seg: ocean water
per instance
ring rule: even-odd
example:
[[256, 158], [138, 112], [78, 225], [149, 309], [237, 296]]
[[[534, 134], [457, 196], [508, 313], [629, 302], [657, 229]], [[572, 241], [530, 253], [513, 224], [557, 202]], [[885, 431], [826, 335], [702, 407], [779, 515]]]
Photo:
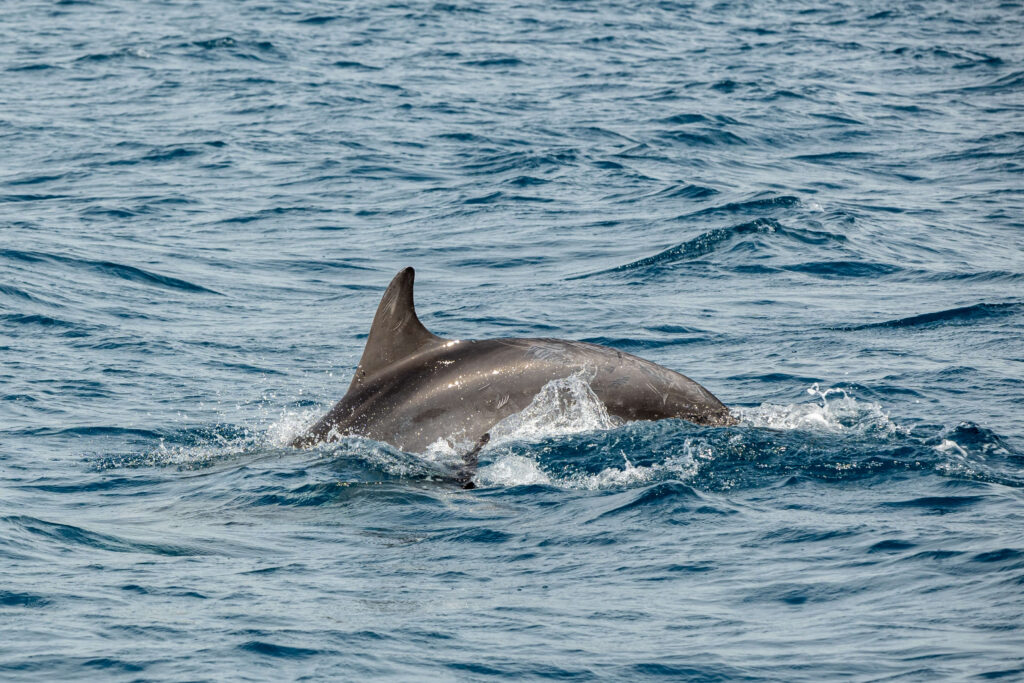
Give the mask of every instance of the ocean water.
[[[2, 680], [850, 680], [1024, 680], [1024, 6], [1019, 2], [450, 2], [16, 0], [0, 10], [0, 672]], [[741, 420], [736, 427], [708, 428], [677, 421], [615, 425], [580, 376], [553, 383], [482, 451], [478, 490], [462, 491], [441, 478], [458, 454], [442, 445], [417, 455], [357, 437], [304, 452], [285, 445], [345, 393], [381, 292], [398, 269], [416, 267], [418, 312], [428, 329], [448, 337], [548, 336], [604, 343], [686, 373], [714, 392]]]

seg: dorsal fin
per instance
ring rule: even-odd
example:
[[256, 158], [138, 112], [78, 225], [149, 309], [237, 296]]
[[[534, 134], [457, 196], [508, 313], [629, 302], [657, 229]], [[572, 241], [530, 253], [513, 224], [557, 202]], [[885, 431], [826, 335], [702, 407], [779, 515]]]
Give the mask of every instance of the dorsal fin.
[[429, 332], [419, 320], [415, 312], [413, 295], [414, 269], [408, 266], [395, 276], [382, 297], [374, 318], [362, 356], [348, 391], [361, 387], [363, 380], [391, 364], [429, 346], [445, 340]]

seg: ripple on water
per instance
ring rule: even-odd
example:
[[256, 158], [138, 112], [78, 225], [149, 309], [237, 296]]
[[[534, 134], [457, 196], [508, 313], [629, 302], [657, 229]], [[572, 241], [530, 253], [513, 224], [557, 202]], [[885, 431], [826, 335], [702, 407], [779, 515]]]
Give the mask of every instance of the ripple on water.
[[[1014, 1], [859, 8], [848, 4], [775, 4], [477, 3], [140, 3], [63, 0], [12, 6], [0, 23], [4, 89], [0, 104], [0, 576], [0, 679], [104, 678], [540, 679], [771, 680], [1019, 678], [1022, 450], [1020, 187], [1023, 14]], [[677, 420], [623, 424], [611, 419], [581, 378], [564, 378], [503, 426], [482, 453], [473, 492], [450, 483], [470, 443], [440, 442], [416, 454], [357, 437], [303, 451], [287, 444], [343, 394], [388, 276], [409, 264], [418, 268], [418, 312], [431, 329], [476, 338], [515, 336], [596, 340], [686, 371], [730, 405], [740, 424], [712, 429]]]

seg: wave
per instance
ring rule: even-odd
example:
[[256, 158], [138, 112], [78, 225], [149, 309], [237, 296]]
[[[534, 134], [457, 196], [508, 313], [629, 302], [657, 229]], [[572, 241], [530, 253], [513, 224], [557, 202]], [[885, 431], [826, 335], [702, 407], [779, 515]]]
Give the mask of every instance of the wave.
[[4, 71], [11, 72], [22, 72], [43, 71], [61, 68], [55, 65], [39, 62], [41, 63], [31, 63], [7, 67]]
[[1013, 92], [1024, 87], [1024, 71], [1017, 71], [1005, 75], [989, 82], [977, 85], [944, 90], [938, 92], [951, 93], [992, 93]]
[[960, 323], [970, 323], [982, 320], [1000, 318], [1016, 315], [1024, 310], [1024, 303], [1012, 302], [1002, 303], [981, 303], [880, 322], [854, 326], [830, 328], [842, 331], [850, 331], [881, 328], [928, 327]]
[[978, 271], [940, 271], [914, 270], [907, 271], [907, 275], [913, 275], [921, 281], [928, 281], [939, 282], [952, 280], [966, 282], [1013, 282], [1024, 280], [1024, 272], [1008, 271], [1003, 270], [989, 271], [984, 270]]
[[271, 41], [245, 40], [240, 40], [228, 35], [214, 38], [193, 41], [179, 44], [178, 47], [188, 49], [194, 53], [193, 48], [198, 48], [204, 52], [210, 52], [224, 50], [235, 56], [262, 61], [266, 54], [280, 56], [280, 51]]
[[24, 176], [16, 179], [6, 180], [5, 184], [11, 186], [33, 185], [67, 179], [74, 174], [70, 173], [59, 173], [57, 174], [33, 174]]
[[725, 145], [732, 146], [749, 144], [746, 140], [739, 136], [726, 130], [704, 127], [699, 127], [694, 129], [662, 131], [657, 134], [660, 139], [681, 143], [687, 146], [714, 146]]
[[778, 208], [791, 208], [799, 205], [800, 201], [798, 197], [787, 195], [780, 195], [735, 202], [731, 202], [718, 206], [709, 207], [690, 213], [679, 216], [676, 220], [695, 218], [721, 214], [736, 215], [748, 215]]
[[839, 151], [826, 153], [796, 155], [792, 159], [796, 161], [801, 161], [814, 164], [829, 165], [836, 161], [859, 160], [869, 160], [875, 158], [876, 154], [865, 152]]
[[[23, 434], [38, 436], [89, 436], [140, 437], [150, 439], [162, 439], [165, 435], [160, 431], [131, 427], [120, 427], [100, 425], [68, 427], [62, 426], [36, 427], [23, 430]], [[101, 389], [102, 385], [96, 382], [79, 382], [80, 386], [78, 388], [80, 392], [92, 392], [86, 395], [102, 395]]]
[[877, 277], [894, 274], [903, 271], [901, 267], [895, 265], [883, 263], [843, 260], [845, 261], [822, 261], [780, 266], [782, 270], [826, 277]]
[[41, 595], [29, 593], [23, 593], [4, 590], [0, 590], [0, 607], [26, 607], [30, 608], [45, 607], [51, 603], [50, 599]]
[[302, 659], [325, 654], [325, 651], [321, 650], [290, 646], [283, 645], [262, 641], [252, 640], [236, 647], [248, 655], [256, 655], [288, 659]]
[[351, 69], [365, 71], [377, 71], [382, 69], [383, 67], [368, 65], [357, 61], [343, 60], [340, 60], [333, 62], [333, 66], [345, 69]]
[[150, 554], [175, 557], [205, 555], [211, 553], [197, 547], [133, 540], [110, 534], [95, 532], [80, 526], [52, 522], [26, 515], [0, 516], [0, 525], [7, 527], [5, 537], [18, 542], [22, 539], [30, 539], [29, 544], [36, 549], [40, 540], [70, 549], [104, 550], [110, 552]]
[[224, 219], [218, 222], [230, 224], [242, 224], [269, 219], [275, 219], [280, 217], [297, 215], [298, 216], [324, 214], [329, 213], [329, 210], [306, 207], [292, 207], [281, 206], [273, 208], [264, 209], [251, 213], [243, 214]]
[[0, 195], [0, 203], [32, 202], [37, 201], [45, 201], [59, 199], [66, 199], [69, 195], [53, 194], [44, 194], [35, 193], [31, 194], [10, 194]]
[[64, 330], [62, 336], [69, 337], [83, 337], [88, 335], [88, 328], [78, 323], [73, 323], [45, 315], [21, 313], [9, 313], [0, 316], [0, 321], [7, 325], [18, 325], [22, 326]]
[[4, 295], [10, 297], [37, 303], [43, 302], [37, 297], [22, 289], [13, 286], [0, 283], [0, 295]]
[[719, 228], [703, 233], [692, 239], [647, 257], [605, 270], [572, 277], [567, 279], [579, 279], [607, 274], [640, 270], [649, 271], [653, 269], [660, 270], [679, 262], [696, 258], [713, 252], [721, 246], [729, 243], [738, 237], [759, 233], [769, 233], [775, 230], [779, 224], [765, 219], [759, 219], [755, 221], [726, 228]]
[[574, 165], [580, 157], [579, 151], [574, 148], [554, 148], [546, 150], [487, 151], [487, 153], [459, 167], [469, 175], [493, 175], [516, 171], [520, 176], [525, 171], [544, 171]]
[[343, 18], [341, 15], [315, 15], [297, 20], [297, 23], [315, 25], [323, 25]]
[[153, 163], [159, 163], [190, 159], [204, 154], [210, 151], [209, 148], [224, 148], [227, 144], [220, 140], [211, 140], [209, 141], [186, 144], [165, 145], [151, 148], [140, 157], [126, 158], [118, 158], [105, 162], [107, 166], [133, 166], [144, 162]]
[[463, 61], [462, 65], [484, 68], [502, 68], [523, 66], [525, 62], [517, 57], [502, 55], [487, 58]]
[[73, 60], [77, 63], [102, 62], [131, 58], [148, 58], [152, 56], [145, 50], [141, 48], [124, 48], [110, 52], [100, 52], [83, 55]]
[[[781, 237], [799, 244], [817, 245], [845, 241], [845, 236], [829, 232], [786, 227], [772, 219], [760, 218], [753, 221], [723, 228], [718, 228], [702, 233], [694, 238], [650, 256], [608, 269], [570, 277], [569, 280], [580, 279], [610, 274], [627, 273], [657, 274], [678, 264], [696, 259], [751, 240], [755, 236]], [[810, 273], [816, 266], [820, 272], [830, 272], [821, 264], [807, 264], [803, 266], [792, 266], [793, 269], [805, 268]], [[869, 269], [875, 272], [884, 267], [880, 264], [861, 264], [860, 271]], [[843, 272], [842, 262], [830, 262], [833, 273]], [[856, 272], [851, 265], [846, 272]]]
[[[712, 187], [691, 183], [680, 183], [656, 190], [642, 196], [643, 200], [664, 199], [682, 199], [703, 200], [714, 196], [720, 194], [720, 191]], [[628, 200], [632, 202], [637, 200], [636, 198]]]
[[625, 516], [649, 516], [653, 508], [664, 514], [674, 514], [685, 513], [689, 515], [712, 514], [732, 514], [736, 511], [723, 502], [714, 500], [690, 486], [678, 481], [665, 481], [656, 483], [636, 491], [630, 491], [612, 498], [612, 505], [587, 521], [589, 523], [610, 518], [617, 518]]
[[182, 279], [149, 271], [133, 266], [109, 261], [93, 260], [32, 251], [23, 251], [11, 249], [0, 249], [0, 259], [4, 258], [32, 263], [49, 262], [92, 271], [122, 279], [168, 289], [175, 289], [188, 292], [221, 295], [220, 292]]

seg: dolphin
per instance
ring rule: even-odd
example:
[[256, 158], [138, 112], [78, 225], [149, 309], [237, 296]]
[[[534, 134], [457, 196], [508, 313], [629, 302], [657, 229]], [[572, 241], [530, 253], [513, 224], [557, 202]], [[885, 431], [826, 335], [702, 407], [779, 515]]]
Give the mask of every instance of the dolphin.
[[545, 338], [504, 338], [484, 340], [444, 339], [429, 332], [416, 316], [413, 297], [414, 271], [411, 267], [400, 271], [392, 280], [378, 306], [359, 365], [344, 397], [324, 416], [290, 444], [300, 449], [354, 434], [387, 443], [405, 451], [420, 452], [437, 441], [476, 442], [456, 480], [470, 489], [479, 450], [488, 442], [490, 429], [503, 419], [526, 408], [548, 382], [581, 373], [610, 414], [626, 421], [680, 418], [700, 425], [723, 426], [737, 423], [727, 408], [702, 386], [682, 374], [616, 349], [589, 343]]

